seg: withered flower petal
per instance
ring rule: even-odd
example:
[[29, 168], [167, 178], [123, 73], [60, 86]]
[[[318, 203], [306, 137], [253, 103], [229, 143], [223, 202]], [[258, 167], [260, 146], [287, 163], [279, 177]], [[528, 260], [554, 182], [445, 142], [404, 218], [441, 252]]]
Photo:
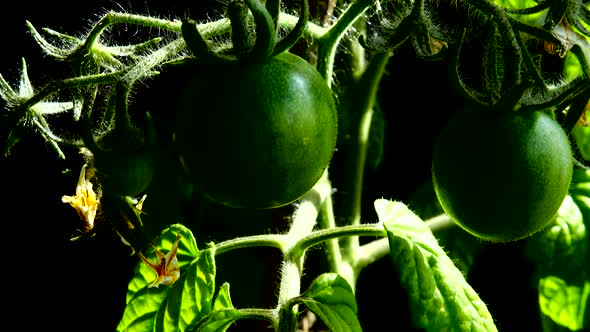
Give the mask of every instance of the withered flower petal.
[[94, 223], [99, 204], [99, 198], [93, 189], [93, 185], [86, 176], [86, 169], [87, 165], [86, 164], [82, 166], [78, 183], [76, 187], [76, 192], [74, 196], [68, 196], [66, 195], [62, 196], [62, 203], [69, 203], [77, 212], [84, 224], [84, 233], [90, 232], [94, 227]]
[[180, 271], [176, 255], [181, 237], [180, 233], [177, 233], [176, 240], [168, 253], [164, 254], [153, 246], [157, 257], [157, 263], [150, 262], [140, 251], [139, 256], [144, 263], [152, 270], [156, 273], [157, 277], [147, 288], [156, 287], [160, 285], [172, 285], [180, 276]]

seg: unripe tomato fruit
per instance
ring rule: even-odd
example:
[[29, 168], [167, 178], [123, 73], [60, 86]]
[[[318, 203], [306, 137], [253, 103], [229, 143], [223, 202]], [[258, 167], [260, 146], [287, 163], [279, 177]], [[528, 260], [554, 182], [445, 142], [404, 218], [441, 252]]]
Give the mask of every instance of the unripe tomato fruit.
[[96, 174], [103, 191], [107, 191], [112, 194], [124, 196], [136, 196], [146, 191], [152, 180], [155, 170], [155, 159], [153, 151], [146, 146], [135, 130], [123, 130], [122, 132], [114, 131], [108, 134], [99, 141], [99, 145], [103, 148], [98, 151], [94, 151], [93, 165], [96, 170]]
[[290, 53], [282, 53], [261, 63], [226, 65], [206, 65], [186, 68], [192, 71], [191, 76], [180, 93], [176, 108], [175, 141], [184, 167], [196, 188], [207, 197], [214, 201], [228, 206], [250, 208], [274, 208], [293, 202], [309, 191], [319, 179], [328, 165], [335, 147], [337, 134], [337, 113], [331, 90], [314, 67], [302, 59]]
[[122, 152], [109, 152], [102, 154], [95, 155], [94, 164], [97, 171], [96, 173], [103, 190], [107, 190], [111, 193], [123, 196], [135, 196], [144, 192], [150, 184], [154, 174], [154, 163], [153, 156], [142, 148], [134, 151]]
[[555, 216], [567, 193], [571, 181], [573, 168], [572, 154], [568, 138], [559, 124], [546, 114], [539, 112], [509, 112], [487, 111], [481, 110], [465, 110], [455, 115], [443, 130], [435, 143], [432, 170], [436, 194], [444, 210], [458, 225], [475, 236], [492, 241], [510, 241], [520, 239], [539, 231]]

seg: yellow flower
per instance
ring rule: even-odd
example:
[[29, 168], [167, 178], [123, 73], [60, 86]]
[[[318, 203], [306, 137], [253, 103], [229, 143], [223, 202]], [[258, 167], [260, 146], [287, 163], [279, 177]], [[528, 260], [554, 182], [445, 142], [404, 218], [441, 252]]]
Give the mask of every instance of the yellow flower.
[[63, 203], [69, 203], [77, 212], [84, 223], [84, 232], [85, 234], [91, 231], [94, 227], [94, 222], [98, 208], [99, 203], [99, 199], [93, 189], [93, 184], [86, 177], [86, 169], [87, 165], [86, 164], [82, 166], [76, 190], [76, 194], [72, 196], [63, 195], [62, 200]]
[[139, 256], [144, 263], [152, 270], [156, 273], [157, 277], [147, 288], [156, 287], [160, 285], [172, 285], [180, 276], [180, 270], [178, 266], [178, 261], [176, 256], [181, 235], [178, 232], [176, 239], [172, 247], [168, 253], [164, 254], [153, 246], [157, 257], [157, 263], [150, 262], [140, 251]]

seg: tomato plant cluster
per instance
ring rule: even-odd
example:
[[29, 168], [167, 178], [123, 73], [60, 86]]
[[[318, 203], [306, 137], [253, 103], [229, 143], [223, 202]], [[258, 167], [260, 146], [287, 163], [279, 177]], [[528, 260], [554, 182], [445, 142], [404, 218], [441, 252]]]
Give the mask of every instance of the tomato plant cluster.
[[[0, 76], [2, 148], [9, 159], [27, 152], [13, 149], [32, 134], [45, 140], [52, 151], [68, 162], [58, 184], [44, 185], [54, 191], [68, 190], [60, 199], [75, 221], [66, 220], [64, 248], [77, 258], [66, 257], [57, 272], [60, 282], [75, 282], [77, 298], [85, 297], [86, 290], [119, 276], [125, 287], [117, 287], [120, 310], [107, 328], [122, 331], [324, 330], [351, 331], [394, 329], [436, 331], [472, 330], [487, 331], [566, 327], [573, 331], [588, 328], [590, 290], [589, 251], [590, 172], [588, 164], [590, 77], [590, 8], [587, 0], [542, 1], [514, 0], [405, 1], [391, 0], [235, 0], [216, 3], [222, 18], [188, 0], [174, 19], [116, 11], [107, 12], [83, 34], [71, 34], [26, 25], [36, 44], [60, 67], [58, 76], [47, 75], [48, 84], [34, 86], [24, 59], [16, 87]], [[46, 167], [38, 158], [31, 165], [16, 201], [44, 201], [36, 187]], [[19, 241], [38, 230], [37, 226], [22, 230], [22, 223], [14, 223]], [[73, 266], [79, 261], [92, 265], [91, 279]], [[35, 268], [45, 255], [24, 255], [19, 251], [16, 256], [32, 257]], [[93, 244], [100, 247], [92, 257], [81, 249]], [[516, 312], [505, 308], [510, 301], [522, 307]], [[82, 305], [75, 309], [86, 314], [89, 310]]]

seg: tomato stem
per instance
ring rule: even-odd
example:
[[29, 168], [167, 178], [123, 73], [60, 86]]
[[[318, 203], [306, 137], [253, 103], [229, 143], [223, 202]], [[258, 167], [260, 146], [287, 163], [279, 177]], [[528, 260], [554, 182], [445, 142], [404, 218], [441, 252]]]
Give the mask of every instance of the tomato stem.
[[230, 20], [232, 28], [231, 38], [232, 42], [232, 48], [233, 52], [238, 58], [245, 54], [253, 48], [255, 43], [255, 38], [252, 21], [248, 7], [241, 1], [232, 1], [227, 5], [226, 14]]
[[247, 308], [243, 309], [239, 309], [237, 310], [239, 314], [240, 319], [247, 319], [264, 320], [269, 322], [273, 324], [273, 326], [278, 326], [277, 317], [272, 309]]
[[[345, 174], [351, 174], [342, 185], [345, 192], [351, 192], [350, 196], [346, 197], [342, 205], [342, 215], [346, 216], [347, 223], [356, 226], [360, 225], [363, 183], [369, 138], [377, 91], [390, 56], [388, 52], [374, 54], [363, 73], [357, 80], [350, 83], [350, 89], [344, 95], [347, 106], [343, 109], [353, 125], [350, 135], [353, 139], [350, 148], [346, 151]], [[359, 246], [359, 237], [350, 237], [342, 241], [342, 253], [344, 261], [349, 263], [353, 260], [354, 254]], [[351, 276], [349, 282], [354, 288], [356, 276]]]
[[183, 38], [177, 38], [166, 45], [155, 51], [148, 56], [143, 58], [142, 60], [138, 62], [123, 75], [122, 79], [127, 81], [130, 86], [136, 81], [150, 76], [156, 74], [151, 70], [166, 61], [186, 48], [186, 44]]
[[586, 77], [590, 77], [590, 64], [587, 62], [589, 61], [586, 57], [586, 55], [584, 51], [580, 45], [576, 44], [572, 46], [571, 51], [575, 56], [577, 59], [580, 65], [582, 73], [582, 75]]
[[327, 82], [328, 86], [331, 86], [333, 78], [333, 68], [336, 54], [340, 41], [345, 35], [349, 29], [364, 13], [374, 2], [370, 0], [358, 0], [353, 2], [350, 6], [346, 8], [342, 15], [338, 19], [336, 23], [323, 35], [319, 39], [318, 69]]
[[293, 252], [299, 252], [332, 239], [338, 238], [349, 237], [367, 236], [374, 237], [383, 237], [387, 235], [382, 225], [378, 224], [363, 224], [361, 225], [355, 225], [341, 226], [334, 228], [315, 231], [302, 239], [293, 247]]
[[[308, 23], [304, 25], [303, 36], [313, 39], [317, 39], [324, 35], [328, 30], [328, 29], [320, 26], [311, 22], [306, 22]], [[284, 13], [280, 13], [279, 20], [279, 26], [289, 29], [294, 29], [298, 22], [299, 22], [299, 18], [295, 16], [288, 14]]]
[[453, 87], [457, 93], [470, 102], [484, 106], [489, 106], [489, 103], [483, 94], [468, 86], [461, 77], [461, 74], [459, 70], [459, 61], [465, 38], [466, 32], [464, 29], [461, 33], [457, 43], [449, 45], [450, 56], [450, 60], [448, 64], [448, 76]]
[[[338, 239], [334, 238], [326, 241], [326, 256], [328, 263], [330, 267], [330, 271], [340, 274], [342, 258], [340, 246]], [[336, 227], [336, 223], [334, 213], [334, 208], [332, 198], [330, 194], [326, 199], [320, 211], [320, 217], [319, 222], [322, 229], [332, 229]]]
[[293, 216], [293, 222], [287, 234], [284, 250], [284, 259], [281, 270], [281, 279], [279, 289], [278, 302], [276, 310], [280, 312], [282, 307], [286, 305], [290, 299], [300, 295], [301, 279], [306, 247], [301, 247], [298, 243], [312, 233], [321, 207], [327, 197], [331, 195], [331, 187], [327, 179], [327, 170], [322, 177], [312, 189], [300, 199], [299, 205]]
[[307, 24], [309, 20], [309, 5], [308, 0], [301, 0], [301, 10], [300, 16], [296, 24], [286, 37], [281, 40], [277, 43], [273, 51], [273, 55], [279, 54], [287, 50], [293, 46], [299, 39], [304, 33]]
[[576, 97], [570, 106], [562, 125], [566, 133], [570, 133], [574, 128], [574, 127], [584, 113], [590, 100], [590, 86], [581, 93]]
[[279, 0], [267, 0], [265, 5], [268, 12], [275, 26], [275, 33], [277, 33], [279, 16], [280, 14], [281, 2], [283, 1]]
[[116, 86], [115, 89], [115, 129], [121, 133], [126, 132], [133, 130], [131, 123], [130, 117], [128, 113], [128, 99], [130, 91], [130, 87], [122, 81], [119, 81]]
[[252, 13], [256, 26], [256, 40], [252, 51], [239, 60], [254, 61], [263, 61], [271, 55], [275, 45], [275, 26], [272, 17], [264, 5], [258, 0], [244, 0], [246, 4]]
[[245, 248], [258, 247], [266, 247], [277, 248], [283, 252], [285, 245], [285, 235], [273, 234], [267, 235], [258, 235], [245, 237], [241, 237], [221, 242], [215, 245], [216, 250], [215, 253], [217, 255], [225, 253], [233, 250]]

